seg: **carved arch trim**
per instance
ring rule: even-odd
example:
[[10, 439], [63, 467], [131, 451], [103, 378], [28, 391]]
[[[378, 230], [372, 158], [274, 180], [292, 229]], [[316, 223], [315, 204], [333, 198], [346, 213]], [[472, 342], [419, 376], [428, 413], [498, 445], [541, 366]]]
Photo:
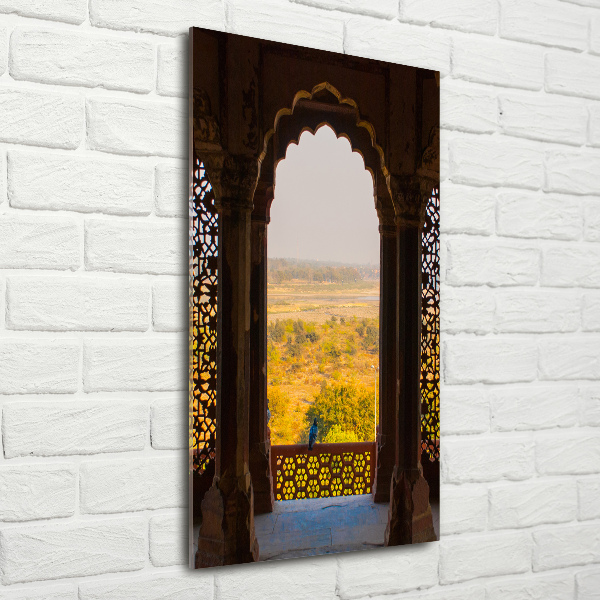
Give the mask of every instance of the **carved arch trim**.
[[[390, 174], [386, 166], [383, 148], [377, 143], [375, 129], [372, 124], [361, 116], [358, 105], [353, 99], [343, 96], [334, 86], [325, 81], [313, 87], [311, 91], [301, 90], [296, 93], [290, 108], [282, 108], [276, 114], [273, 127], [264, 134], [263, 149], [258, 159], [259, 169], [259, 181], [272, 184], [276, 167], [285, 157], [288, 146], [292, 143], [298, 144], [301, 135], [306, 131], [314, 134], [323, 126], [330, 126], [338, 138], [343, 137], [349, 141], [353, 152], [357, 152], [362, 157], [366, 170], [371, 174], [374, 186], [375, 206], [381, 223], [392, 224], [397, 211], [392, 198], [390, 178]], [[268, 206], [262, 202], [260, 197], [255, 197], [255, 214], [268, 213]]]

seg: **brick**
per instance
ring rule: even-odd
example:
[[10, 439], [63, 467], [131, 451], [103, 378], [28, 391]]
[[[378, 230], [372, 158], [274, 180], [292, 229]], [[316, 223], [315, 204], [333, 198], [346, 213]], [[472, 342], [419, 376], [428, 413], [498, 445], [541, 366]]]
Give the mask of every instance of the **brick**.
[[486, 599], [491, 600], [533, 600], [573, 600], [574, 586], [573, 578], [562, 572], [557, 575], [553, 574], [540, 576], [529, 574], [525, 576], [516, 578], [505, 578], [489, 583], [486, 587], [487, 594]]
[[569, 433], [546, 435], [536, 439], [536, 461], [537, 471], [543, 475], [566, 475], [596, 473], [600, 472], [600, 431], [590, 433], [586, 431], [575, 434]]
[[546, 190], [571, 194], [600, 194], [600, 183], [594, 175], [596, 169], [600, 169], [600, 154], [597, 150], [592, 152], [570, 151], [548, 151], [546, 155]]
[[450, 285], [462, 286], [467, 285], [488, 285], [494, 287], [500, 286], [535, 285], [539, 277], [540, 252], [536, 247], [520, 245], [509, 245], [496, 242], [492, 243], [486, 240], [463, 238], [453, 238], [448, 244], [448, 253], [446, 261], [446, 283]]
[[589, 113], [589, 139], [590, 145], [596, 147], [600, 146], [600, 106], [595, 104], [588, 107]]
[[534, 465], [534, 446], [532, 441], [526, 438], [503, 435], [489, 438], [471, 438], [464, 440], [448, 439], [444, 441], [442, 469], [443, 481], [447, 483], [462, 483], [495, 481], [503, 479], [514, 481], [528, 479], [533, 475]]
[[89, 30], [83, 33], [62, 31], [53, 29], [48, 30], [16, 27], [11, 36], [11, 53], [10, 74], [15, 79], [45, 83], [93, 87], [140, 92], [148, 92], [154, 89], [154, 47], [151, 43], [142, 41], [130, 41], [119, 37], [90, 34]]
[[440, 124], [442, 128], [475, 133], [491, 133], [497, 131], [498, 117], [498, 106], [496, 94], [468, 86], [451, 86], [445, 78], [442, 83], [441, 93]]
[[441, 196], [444, 200], [440, 204], [440, 225], [442, 233], [460, 233], [486, 235], [490, 235], [494, 232], [495, 192], [488, 188], [473, 188], [444, 182], [441, 187]]
[[50, 587], [47, 585], [42, 588], [35, 587], [33, 588], [28, 586], [23, 588], [18, 588], [4, 593], [1, 600], [76, 600], [77, 596], [77, 591], [76, 586], [64, 585], [54, 586]]
[[97, 212], [119, 215], [148, 215], [152, 211], [153, 197], [153, 175], [151, 167], [138, 163], [73, 157], [65, 155], [46, 154], [16, 151], [9, 153], [8, 164], [9, 198], [11, 206], [23, 209], [64, 210], [82, 212]]
[[33, 216], [11, 216], [4, 214], [0, 220], [0, 268], [19, 269], [53, 269], [57, 270], [76, 269], [80, 267], [80, 256], [81, 234], [78, 224], [74, 220], [61, 218]]
[[600, 597], [600, 569], [594, 569], [579, 572], [575, 575], [577, 594], [577, 600], [598, 600]]
[[147, 405], [138, 402], [110, 401], [59, 401], [45, 402], [5, 403], [3, 421], [3, 437], [5, 458], [12, 458], [20, 456], [49, 456], [87, 454], [141, 450], [145, 447], [148, 423]]
[[188, 329], [188, 294], [189, 294], [187, 278], [171, 278], [168, 280], [160, 280], [155, 282], [153, 286], [153, 326], [156, 331], [184, 331]]
[[572, 332], [578, 330], [580, 325], [581, 303], [580, 295], [576, 293], [567, 293], [536, 289], [529, 290], [515, 289], [496, 293], [495, 331], [505, 333], [529, 333]]
[[583, 223], [581, 201], [577, 198], [562, 195], [533, 193], [519, 190], [498, 193], [496, 216], [497, 234], [505, 236], [527, 238], [537, 238], [571, 240], [580, 239]]
[[507, 533], [485, 534], [485, 538], [478, 536], [466, 536], [456, 539], [442, 540], [440, 552], [440, 583], [445, 584], [469, 580], [479, 577], [495, 576], [527, 572], [530, 568], [531, 560], [531, 536], [525, 532]]
[[548, 53], [545, 58], [546, 70], [545, 91], [568, 95], [596, 99], [600, 98], [600, 58], [591, 56], [581, 55], [563, 51], [554, 51]]
[[344, 52], [355, 55], [373, 59], [394, 62], [405, 65], [440, 71], [444, 76], [450, 72], [450, 61], [451, 45], [450, 38], [447, 33], [417, 26], [408, 25], [397, 21], [383, 22], [379, 19], [372, 19], [364, 17], [350, 17], [346, 22], [344, 45]]
[[189, 177], [188, 170], [168, 163], [159, 163], [156, 168], [155, 203], [156, 215], [163, 217], [180, 217], [184, 218], [188, 217], [189, 211]]
[[128, 31], [149, 32], [174, 36], [188, 33], [189, 27], [194, 26], [223, 31], [224, 27], [224, 12], [222, 0], [155, 0], [151, 3], [141, 0], [129, 0], [126, 4], [119, 0], [90, 0], [90, 23], [95, 26]]
[[0, 76], [6, 71], [8, 59], [7, 46], [8, 33], [6, 27], [0, 27]]
[[75, 467], [68, 465], [55, 463], [51, 464], [22, 465], [6, 467], [0, 467], [0, 521], [23, 521], [73, 516], [75, 509], [77, 474]]
[[600, 293], [591, 292], [583, 294], [582, 325], [583, 331], [600, 331]]
[[533, 557], [533, 571], [539, 571], [587, 564], [600, 561], [600, 524], [592, 524], [560, 526], [538, 530], [533, 533], [534, 548]]
[[21, 16], [45, 19], [77, 24], [83, 23], [87, 16], [87, 4], [86, 0], [53, 0], [51, 3], [46, 0], [2, 0], [0, 3], [0, 13], [14, 13]]
[[430, 25], [434, 27], [443, 27], [461, 31], [481, 33], [494, 36], [497, 26], [497, 4], [490, 0], [469, 0], [459, 5], [438, 0], [401, 0], [401, 19], [424, 25]]
[[280, 598], [282, 591], [281, 582], [285, 581], [285, 595], [296, 600], [309, 600], [318, 597], [333, 598], [336, 587], [336, 569], [333, 557], [311, 557], [303, 560], [289, 561], [282, 561], [277, 564], [270, 563], [262, 564], [255, 570], [248, 569], [242, 578], [232, 569], [221, 569], [215, 573], [215, 587], [217, 600], [236, 600], [240, 598], [249, 599], [259, 595], [264, 598]]
[[180, 340], [172, 338], [162, 338], [151, 341], [140, 340], [111, 340], [107, 339], [87, 340], [84, 345], [83, 381], [85, 392], [104, 391], [169, 391], [187, 389], [187, 356], [184, 356]]
[[0, 152], [0, 206], [6, 201], [7, 195], [7, 188], [6, 175], [7, 171], [6, 164], [7, 164], [6, 155], [4, 152]]
[[181, 157], [187, 155], [187, 105], [181, 100], [173, 101], [166, 99], [159, 101], [136, 101], [99, 97], [87, 99], [87, 145], [89, 149], [119, 154], [143, 156], [149, 155]]
[[529, 95], [525, 96], [501, 95], [499, 99], [500, 109], [500, 125], [502, 132], [508, 135], [536, 140], [570, 144], [579, 146], [585, 144], [587, 137], [588, 117], [587, 110], [584, 104], [550, 96]]
[[159, 95], [187, 97], [188, 93], [187, 84], [188, 63], [187, 56], [187, 38], [183, 38], [176, 44], [159, 44], [157, 52], [157, 91]]
[[443, 286], [441, 292], [441, 302], [444, 308], [440, 314], [442, 330], [447, 333], [455, 333], [466, 332], [482, 334], [492, 332], [493, 326], [495, 304], [493, 295], [486, 289], [468, 287], [456, 288]]
[[[349, 600], [363, 598], [367, 595], [372, 596], [387, 594], [392, 591], [397, 593], [415, 589], [423, 589], [434, 586], [438, 581], [438, 561], [439, 553], [438, 544], [423, 544], [410, 553], [378, 552], [366, 553], [352, 553], [345, 556], [343, 561], [338, 562], [338, 592], [341, 600]], [[377, 578], [373, 577], [373, 572], [377, 572]]]
[[[149, 292], [147, 283], [139, 279], [121, 278], [102, 279], [86, 277], [10, 277], [7, 284], [8, 309], [7, 314], [7, 328], [25, 330], [68, 331], [143, 331], [149, 328], [148, 310]], [[51, 299], [50, 303], [39, 300], [43, 297]]]
[[0, 340], [0, 393], [5, 394], [49, 393], [73, 393], [77, 391], [80, 350], [78, 340], [34, 340], [30, 338], [11, 339], [6, 337]]
[[441, 513], [440, 518], [441, 536], [482, 531], [486, 529], [488, 510], [488, 496], [487, 491], [479, 486], [475, 487], [462, 485], [458, 486], [444, 485], [441, 491], [440, 509]]
[[151, 519], [149, 528], [150, 560], [155, 567], [178, 565], [185, 565], [188, 561], [188, 527], [185, 522], [184, 512], [177, 516], [156, 516]]
[[[402, 596], [402, 600], [485, 600], [485, 590], [478, 585], [469, 587], [462, 585], [457, 586], [438, 586], [431, 592], [423, 594], [420, 593]], [[380, 596], [373, 599], [376, 600], [385, 600], [385, 596]]]
[[7, 584], [70, 577], [80, 577], [106, 573], [138, 570], [144, 568], [147, 555], [146, 526], [145, 520], [88, 521], [57, 526], [52, 526], [5, 529], [0, 535], [3, 551], [0, 561], [2, 568], [2, 583]]
[[184, 248], [184, 242], [187, 230], [187, 223], [182, 220], [173, 221], [137, 220], [111, 220], [91, 219], [86, 223], [85, 236], [85, 262], [87, 270], [98, 271], [110, 271], [128, 273], [173, 274], [182, 274], [186, 271]]
[[600, 287], [600, 249], [590, 245], [564, 245], [546, 249], [543, 254], [542, 265], [541, 284], [545, 286], [566, 287], [576, 287], [593, 288]]
[[443, 393], [443, 400], [441, 426], [443, 435], [482, 433], [489, 430], [489, 402], [482, 390], [468, 387], [445, 386]]
[[156, 449], [176, 449], [187, 448], [189, 444], [188, 431], [188, 408], [186, 400], [183, 397], [179, 396], [175, 398], [163, 398], [154, 402], [151, 409], [151, 439], [152, 447]]
[[196, 573], [192, 576], [187, 573], [181, 576], [169, 576], [145, 578], [133, 578], [114, 580], [90, 581], [80, 583], [78, 600], [199, 600], [214, 600], [214, 584], [212, 575]]
[[450, 142], [450, 176], [453, 183], [481, 186], [502, 186], [532, 189], [540, 189], [543, 184], [543, 155], [538, 146], [529, 142], [497, 137], [487, 139], [473, 138], [456, 138]]
[[594, 203], [587, 203], [584, 208], [584, 240], [592, 242], [600, 242], [600, 205], [596, 203], [594, 198]]
[[540, 343], [540, 374], [543, 379], [552, 380], [595, 379], [600, 378], [600, 344], [597, 336], [551, 338]]
[[561, 0], [563, 1], [584, 6], [589, 6], [598, 7], [598, 0]]
[[576, 390], [571, 387], [541, 385], [537, 384], [531, 387], [503, 388], [494, 388], [489, 395], [491, 410], [492, 431], [538, 430], [559, 427], [572, 427], [576, 425], [578, 420]]
[[141, 459], [98, 461], [83, 463], [80, 468], [80, 510], [85, 513], [119, 513], [140, 510], [152, 510], [182, 506], [187, 499], [183, 489], [188, 487], [182, 460], [178, 457], [149, 457]]
[[338, 10], [347, 13], [355, 13], [359, 14], [377, 16], [391, 19], [398, 16], [398, 4], [397, 0], [381, 0], [375, 4], [369, 0], [291, 0], [292, 2], [329, 10]]
[[600, 54], [600, 17], [598, 16], [592, 18], [591, 23], [590, 49], [590, 53], [596, 54]]
[[572, 481], [553, 481], [535, 480], [534, 482], [514, 483], [490, 487], [489, 493], [490, 507], [490, 525], [492, 529], [512, 529], [572, 521], [576, 519], [577, 504], [576, 489]]
[[290, 4], [283, 5], [276, 0], [238, 0], [233, 4], [228, 4], [226, 10], [228, 31], [239, 34], [279, 42], [301, 45], [307, 47], [338, 52], [344, 52], [344, 20], [333, 13], [326, 11], [316, 11], [300, 5]]
[[580, 424], [583, 426], [600, 426], [600, 389], [598, 385], [580, 388]]
[[549, 0], [505, 0], [501, 6], [500, 36], [504, 38], [582, 51], [587, 48], [588, 25], [588, 14], [585, 10], [577, 9], [562, 3]]
[[78, 148], [83, 136], [85, 117], [83, 99], [79, 94], [60, 94], [51, 92], [2, 87], [0, 91], [0, 112], [3, 116], [3, 123], [0, 129], [0, 141], [29, 145], [68, 149]]
[[531, 341], [521, 340], [514, 340], [510, 338], [487, 338], [483, 339], [463, 338], [447, 340], [444, 347], [445, 364], [444, 375], [444, 381], [449, 384], [494, 383], [511, 383], [533, 381], [537, 375], [537, 346]]
[[578, 500], [578, 519], [583, 520], [600, 519], [600, 503], [597, 501], [600, 496], [600, 478], [595, 477], [590, 479], [584, 479], [577, 482]]
[[542, 90], [544, 73], [543, 49], [530, 45], [482, 38], [465, 36], [460, 38], [459, 42], [454, 45], [452, 59], [452, 72], [454, 77], [470, 81], [531, 90]]

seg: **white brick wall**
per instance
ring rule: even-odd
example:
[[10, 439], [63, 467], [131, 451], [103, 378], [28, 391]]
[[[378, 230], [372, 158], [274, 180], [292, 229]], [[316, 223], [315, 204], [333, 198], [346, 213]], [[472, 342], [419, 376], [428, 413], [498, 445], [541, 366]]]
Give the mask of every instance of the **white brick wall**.
[[[11, 600], [232, 600], [243, 599], [412, 600], [590, 600], [600, 597], [600, 75], [600, 1], [591, 0], [0, 0], [0, 598]], [[186, 351], [185, 276], [187, 265], [187, 29], [190, 24], [441, 70], [442, 176], [442, 542], [436, 544], [191, 573], [186, 569]]]

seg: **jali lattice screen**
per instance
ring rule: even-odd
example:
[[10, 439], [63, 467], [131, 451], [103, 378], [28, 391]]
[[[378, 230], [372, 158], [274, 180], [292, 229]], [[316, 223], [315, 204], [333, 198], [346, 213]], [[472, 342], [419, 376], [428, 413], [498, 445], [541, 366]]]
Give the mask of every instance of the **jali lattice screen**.
[[435, 189], [429, 201], [426, 210], [426, 218], [422, 234], [422, 323], [421, 346], [421, 387], [422, 409], [422, 442], [423, 458], [439, 459], [439, 401], [440, 379], [439, 372], [440, 360], [439, 343], [440, 295], [439, 282], [439, 190]]
[[190, 445], [192, 449], [193, 467], [197, 472], [202, 473], [210, 460], [214, 459], [216, 439], [217, 352], [217, 294], [218, 272], [217, 266], [218, 248], [218, 214], [215, 206], [214, 195], [203, 164], [195, 158], [194, 165], [191, 211], [191, 283], [192, 325], [190, 329], [190, 341], [192, 348], [190, 391], [192, 399], [190, 409]]

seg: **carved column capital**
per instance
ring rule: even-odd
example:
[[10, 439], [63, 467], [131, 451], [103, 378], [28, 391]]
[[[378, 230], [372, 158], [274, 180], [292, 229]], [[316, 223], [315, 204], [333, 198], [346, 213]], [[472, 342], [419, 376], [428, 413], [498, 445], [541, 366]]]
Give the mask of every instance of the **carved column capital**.
[[391, 219], [380, 220], [379, 231], [382, 236], [395, 237], [398, 231], [398, 227], [394, 219], [390, 218]]
[[225, 152], [204, 152], [198, 154], [204, 164], [215, 195], [215, 204], [218, 209], [247, 210], [252, 210], [254, 192], [257, 184], [258, 174], [258, 163], [256, 159], [250, 156], [240, 155], [236, 156]]
[[391, 182], [392, 194], [396, 210], [395, 222], [398, 227], [422, 227], [425, 221], [427, 203], [431, 195], [434, 188], [437, 184], [437, 180], [429, 177], [421, 177], [417, 176], [408, 178], [397, 176], [391, 176]]

